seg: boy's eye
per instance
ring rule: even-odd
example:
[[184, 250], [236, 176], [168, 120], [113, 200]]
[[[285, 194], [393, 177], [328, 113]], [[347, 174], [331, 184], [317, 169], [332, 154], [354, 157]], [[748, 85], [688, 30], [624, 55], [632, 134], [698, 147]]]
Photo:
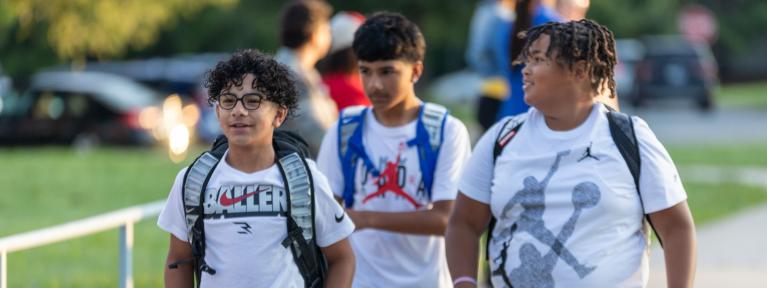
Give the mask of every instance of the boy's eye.
[[231, 96], [224, 95], [219, 98], [219, 101], [224, 104], [230, 104], [236, 101], [236, 98]]
[[260, 97], [256, 95], [249, 95], [245, 97], [244, 100], [247, 104], [257, 104], [261, 102], [261, 97]]

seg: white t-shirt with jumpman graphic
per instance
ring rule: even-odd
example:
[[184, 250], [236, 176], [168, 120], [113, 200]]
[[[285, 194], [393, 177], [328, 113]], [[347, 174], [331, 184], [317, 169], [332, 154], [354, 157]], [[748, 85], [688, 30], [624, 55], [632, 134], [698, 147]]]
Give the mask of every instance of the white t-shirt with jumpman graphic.
[[[371, 110], [367, 110], [363, 128], [363, 143], [368, 155], [383, 177], [377, 178], [368, 173], [360, 159], [355, 174], [355, 191], [353, 209], [362, 211], [407, 212], [428, 209], [430, 203], [427, 193], [423, 188], [421, 171], [416, 146], [407, 147], [405, 143], [415, 137], [417, 120], [398, 127], [384, 127], [375, 118]], [[447, 266], [443, 236], [432, 236], [397, 233], [373, 229], [366, 229], [353, 233], [350, 239], [356, 256], [356, 269], [353, 287], [451, 287], [451, 280]], [[455, 199], [461, 168], [470, 155], [470, 142], [467, 130], [462, 122], [449, 115], [444, 126], [444, 141], [440, 149], [435, 171], [431, 202]], [[344, 179], [338, 153], [338, 128], [335, 124], [325, 135], [317, 161], [320, 170], [327, 176], [332, 190], [338, 198], [342, 198]]]
[[501, 125], [496, 123], [478, 142], [460, 183], [460, 191], [468, 197], [490, 205], [493, 216], [498, 219], [489, 248], [492, 281], [496, 287], [506, 287], [509, 280], [516, 287], [644, 287], [648, 279], [648, 242], [642, 226], [644, 213], [651, 213], [668, 208], [685, 200], [686, 195], [676, 169], [667, 152], [643, 120], [634, 117], [634, 126], [639, 144], [641, 163], [640, 189], [644, 206], [643, 212], [633, 179], [611, 136], [605, 106], [595, 103], [587, 120], [578, 127], [568, 131], [553, 131], [546, 124], [541, 112], [532, 107], [528, 113], [517, 117], [526, 117], [525, 123], [493, 164], [493, 150]]
[[[201, 287], [304, 287], [304, 281], [294, 261], [291, 251], [280, 244], [287, 236], [286, 212], [287, 204], [282, 176], [276, 164], [266, 169], [252, 173], [246, 173], [235, 169], [222, 160], [215, 169], [205, 190], [204, 207], [205, 219], [206, 251], [205, 260], [216, 272], [215, 276], [202, 272]], [[320, 247], [326, 247], [346, 238], [353, 232], [354, 226], [331, 194], [326, 178], [320, 173], [313, 161], [307, 159], [308, 164], [315, 188], [315, 224], [317, 243]], [[166, 204], [158, 219], [158, 226], [183, 241], [188, 241], [181, 191], [185, 169], [177, 174]]]

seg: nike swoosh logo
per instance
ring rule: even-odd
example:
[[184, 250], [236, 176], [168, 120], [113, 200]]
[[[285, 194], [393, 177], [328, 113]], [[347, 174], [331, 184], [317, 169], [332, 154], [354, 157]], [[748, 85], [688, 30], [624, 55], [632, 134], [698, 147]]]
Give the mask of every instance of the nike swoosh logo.
[[337, 223], [341, 223], [341, 220], [342, 222], [345, 216], [345, 213], [342, 213], [340, 217], [334, 215], [335, 221]]
[[253, 192], [247, 193], [243, 195], [233, 198], [229, 198], [228, 193], [223, 193], [220, 198], [220, 204], [223, 206], [230, 206], [247, 198], [254, 195], [259, 193], [265, 191], [260, 189], [261, 187], [259, 186], [258, 190]]

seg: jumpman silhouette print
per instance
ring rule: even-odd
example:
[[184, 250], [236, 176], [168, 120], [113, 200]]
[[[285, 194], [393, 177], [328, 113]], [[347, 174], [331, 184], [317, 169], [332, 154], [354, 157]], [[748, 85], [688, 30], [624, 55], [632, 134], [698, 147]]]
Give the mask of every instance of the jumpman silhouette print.
[[399, 181], [399, 174], [398, 167], [400, 163], [400, 155], [398, 155], [394, 163], [387, 161], [384, 171], [376, 178], [372, 180], [379, 184], [379, 186], [377, 191], [367, 196], [362, 200], [363, 204], [376, 197], [383, 195], [387, 192], [390, 192], [402, 197], [409, 202], [416, 208], [420, 208], [422, 205], [415, 200], [412, 196], [408, 194], [398, 185]]
[[597, 161], [601, 160], [597, 157], [592, 155], [592, 150], [591, 150], [593, 142], [591, 142], [587, 148], [585, 150], [582, 156], [577, 162], [582, 162], [580, 161], [584, 160], [588, 158], [591, 158]]
[[[511, 227], [504, 229], [498, 233], [498, 237], [493, 237], [494, 244], [500, 241], [508, 242], [512, 239], [515, 233], [527, 232], [552, 249], [544, 257], [531, 245], [527, 244], [520, 250], [522, 263], [520, 267], [513, 270], [510, 278], [519, 279], [513, 275], [523, 271], [529, 272], [530, 269], [549, 274], [559, 257], [574, 269], [581, 279], [590, 273], [597, 267], [590, 267], [580, 263], [577, 258], [563, 245], [573, 233], [577, 220], [580, 216], [583, 209], [593, 207], [599, 202], [600, 194], [598, 187], [593, 182], [583, 182], [576, 185], [572, 193], [573, 213], [557, 236], [544, 226], [543, 215], [545, 208], [545, 191], [549, 181], [558, 169], [561, 158], [569, 154], [569, 150], [558, 153], [554, 163], [542, 181], [538, 181], [534, 176], [525, 177], [523, 181], [524, 188], [515, 194], [504, 208], [501, 214], [503, 218], [508, 218], [507, 214], [515, 205], [520, 205], [523, 210]], [[515, 286], [524, 287], [531, 287], [524, 284], [538, 284], [547, 283], [548, 276], [531, 274], [515, 281]], [[532, 267], [534, 263], [542, 267]], [[505, 264], [505, 259], [501, 259], [501, 263]], [[544, 287], [534, 285], [532, 287]]]

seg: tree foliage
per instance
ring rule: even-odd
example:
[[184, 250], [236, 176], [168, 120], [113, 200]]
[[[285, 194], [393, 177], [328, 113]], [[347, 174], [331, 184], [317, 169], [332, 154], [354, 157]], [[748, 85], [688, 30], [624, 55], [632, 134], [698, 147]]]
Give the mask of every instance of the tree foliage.
[[9, 0], [8, 11], [17, 19], [19, 27], [17, 31], [19, 40], [23, 40], [34, 34], [41, 33], [44, 27], [47, 40], [59, 58], [80, 60], [90, 56], [98, 58], [121, 56], [127, 49], [142, 49], [155, 42], [161, 29], [175, 24], [179, 17], [187, 17], [210, 5], [223, 6], [232, 6], [236, 0], [199, 0], [195, 1], [177, 0], [133, 0], [129, 1], [117, 0]]

